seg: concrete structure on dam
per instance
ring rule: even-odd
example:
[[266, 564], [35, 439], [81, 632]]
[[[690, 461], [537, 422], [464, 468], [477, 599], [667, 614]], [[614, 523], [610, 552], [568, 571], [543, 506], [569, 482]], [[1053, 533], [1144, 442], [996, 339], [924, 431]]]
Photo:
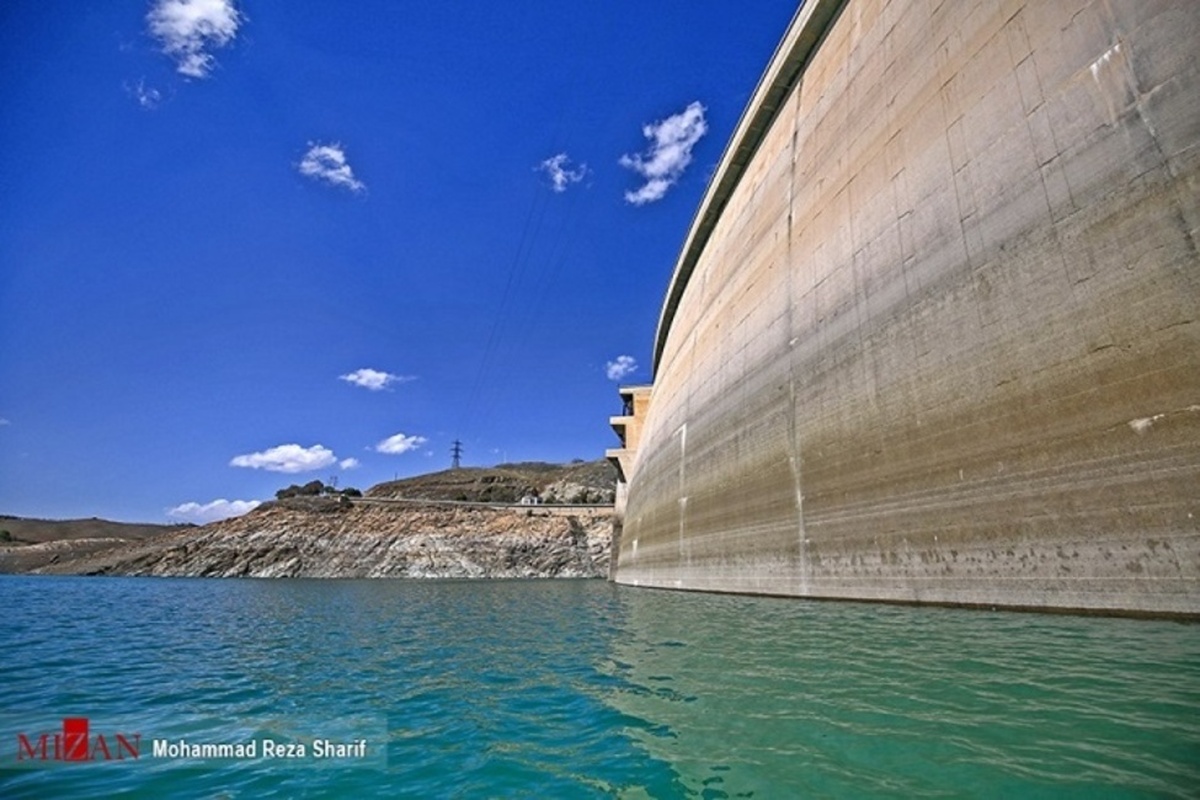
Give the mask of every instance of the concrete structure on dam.
[[615, 581], [633, 585], [832, 598], [1181, 615], [1200, 615], [1200, 31], [1200, 4], [1192, 0], [809, 0], [798, 12], [751, 99], [696, 214], [667, 291], [654, 347], [654, 379], [638, 413], [617, 418], [639, 430], [635, 445], [616, 451], [626, 482]]

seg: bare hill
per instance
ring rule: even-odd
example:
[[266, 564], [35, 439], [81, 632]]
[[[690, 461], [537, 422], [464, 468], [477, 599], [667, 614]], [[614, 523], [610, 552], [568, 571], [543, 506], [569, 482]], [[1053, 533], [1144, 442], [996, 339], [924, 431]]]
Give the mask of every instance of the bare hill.
[[30, 519], [0, 514], [0, 531], [8, 531], [12, 542], [32, 544], [66, 539], [101, 538], [113, 538], [127, 540], [140, 540], [174, 531], [186, 526], [114, 522], [93, 517], [84, 519], [57, 520]]
[[0, 573], [25, 572], [66, 559], [100, 553], [128, 544], [142, 542], [193, 527], [189, 525], [160, 525], [116, 522], [94, 518], [67, 520], [28, 519], [0, 514]]

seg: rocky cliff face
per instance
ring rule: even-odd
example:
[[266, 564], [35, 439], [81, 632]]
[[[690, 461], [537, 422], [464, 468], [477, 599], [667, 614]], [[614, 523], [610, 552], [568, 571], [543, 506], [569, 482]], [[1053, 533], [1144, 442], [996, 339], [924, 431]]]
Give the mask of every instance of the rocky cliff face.
[[272, 503], [242, 517], [179, 532], [97, 554], [57, 563], [37, 571], [46, 573], [168, 576], [245, 577], [549, 578], [560, 577], [602, 577], [607, 574], [611, 531], [611, 512], [602, 510], [566, 514], [547, 509], [497, 509], [439, 506], [394, 507], [313, 499]]

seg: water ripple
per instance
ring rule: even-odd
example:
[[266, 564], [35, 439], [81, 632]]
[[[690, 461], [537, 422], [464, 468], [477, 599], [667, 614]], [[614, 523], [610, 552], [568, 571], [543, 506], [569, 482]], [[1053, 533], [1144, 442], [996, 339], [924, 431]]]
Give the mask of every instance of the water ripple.
[[1192, 796], [1200, 781], [1200, 626], [1175, 623], [828, 603], [633, 590], [593, 581], [536, 582], [100, 579], [0, 577], [1, 631], [8, 667], [2, 720], [10, 728], [76, 714], [159, 737], [241, 736], [370, 727], [386, 742], [386, 763], [332, 769], [270, 761], [184, 763], [146, 758], [135, 764], [31, 768], [0, 764], [0, 796], [100, 795], [257, 797], [314, 795], [507, 797], [1046, 796]]

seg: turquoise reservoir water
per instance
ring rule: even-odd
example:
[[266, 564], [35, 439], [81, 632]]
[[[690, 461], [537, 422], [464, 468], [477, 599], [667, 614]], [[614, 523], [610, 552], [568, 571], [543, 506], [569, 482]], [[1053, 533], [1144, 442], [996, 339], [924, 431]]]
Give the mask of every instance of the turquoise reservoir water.
[[[0, 713], [0, 797], [654, 797], [1200, 797], [1200, 624], [830, 603], [637, 590], [595, 581], [534, 582], [231, 580], [2, 577], [0, 583], [3, 706]], [[140, 735], [140, 757], [106, 761], [93, 743], [94, 762], [68, 763], [52, 759], [53, 735], [68, 717], [89, 719], [91, 738]], [[180, 744], [255, 744], [252, 756], [194, 757], [177, 751]], [[316, 741], [325, 740], [366, 750], [314, 758]], [[307, 747], [305, 757], [264, 756], [266, 742]], [[39, 732], [48, 732], [48, 759], [36, 757]], [[176, 755], [153, 753], [154, 739], [177, 747]]]

